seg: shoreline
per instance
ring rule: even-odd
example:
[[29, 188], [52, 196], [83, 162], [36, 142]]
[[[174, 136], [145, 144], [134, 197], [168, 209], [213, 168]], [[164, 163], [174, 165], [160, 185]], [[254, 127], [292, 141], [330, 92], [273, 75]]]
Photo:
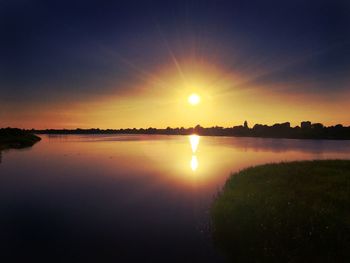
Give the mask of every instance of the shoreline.
[[32, 133], [22, 130], [14, 128], [3, 128], [5, 129], [0, 129], [0, 151], [11, 149], [21, 149], [29, 147], [31, 147], [36, 143], [40, 141], [41, 139], [40, 137]]
[[289, 122], [281, 123], [277, 123], [270, 126], [260, 124], [256, 124], [252, 127], [249, 127], [246, 121], [243, 125], [227, 127], [216, 126], [208, 127], [203, 127], [199, 125], [186, 128], [182, 127], [152, 128], [154, 127], [144, 128], [125, 128], [115, 129], [85, 128], [67, 129], [63, 128], [59, 129], [38, 129], [26, 130], [29, 132], [40, 134], [122, 134], [145, 135], [187, 135], [196, 134], [200, 136], [216, 136], [239, 137], [268, 138], [298, 139], [331, 140], [350, 140], [350, 126], [348, 127], [338, 124], [334, 126], [325, 126], [321, 123], [312, 123], [309, 121], [300, 122], [300, 126], [292, 127]]
[[339, 138], [317, 137], [289, 137], [267, 136], [262, 136], [244, 135], [246, 136], [240, 135], [217, 134], [203, 134], [194, 132], [192, 133], [177, 134], [175, 133], [142, 133], [138, 132], [132, 133], [110, 132], [65, 132], [63, 129], [64, 132], [57, 131], [55, 132], [49, 132], [35, 131], [34, 134], [43, 135], [147, 135], [154, 136], [152, 135], [174, 136], [188, 136], [194, 134], [196, 134], [202, 137], [222, 137], [233, 138], [231, 137], [240, 138], [249, 138], [272, 139], [277, 139], [300, 140], [309, 140], [320, 141], [324, 140], [331, 141], [346, 141], [350, 140], [350, 138]]

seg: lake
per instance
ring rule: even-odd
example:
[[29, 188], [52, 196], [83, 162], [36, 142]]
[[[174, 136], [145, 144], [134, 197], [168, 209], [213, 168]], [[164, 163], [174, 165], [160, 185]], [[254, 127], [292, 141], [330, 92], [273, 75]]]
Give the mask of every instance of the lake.
[[11, 258], [52, 262], [116, 262], [120, 259], [124, 262], [136, 261], [159, 262], [219, 262], [223, 260], [211, 243], [208, 210], [213, 199], [231, 173], [250, 166], [266, 163], [296, 160], [325, 159], [350, 159], [350, 141], [302, 140], [222, 137], [203, 137], [148, 135], [40, 135], [43, 139], [32, 148], [20, 150], [9, 150], [1, 153], [0, 174], [0, 226], [1, 254]]

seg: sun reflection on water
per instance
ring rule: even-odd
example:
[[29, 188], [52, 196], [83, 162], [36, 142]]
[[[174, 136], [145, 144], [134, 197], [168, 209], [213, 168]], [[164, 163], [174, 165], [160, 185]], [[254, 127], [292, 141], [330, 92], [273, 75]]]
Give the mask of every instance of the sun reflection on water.
[[189, 139], [192, 151], [193, 154], [190, 162], [190, 166], [192, 170], [192, 171], [196, 171], [198, 167], [199, 163], [198, 162], [197, 156], [195, 154], [198, 148], [199, 143], [200, 139], [200, 136], [196, 135], [197, 134], [193, 134], [189, 136]]
[[196, 171], [198, 167], [198, 160], [196, 156], [194, 155], [193, 154], [190, 164], [192, 171]]
[[192, 151], [194, 154], [197, 150], [199, 144], [200, 138], [201, 137], [195, 134], [193, 134], [189, 136], [190, 143], [191, 145]]

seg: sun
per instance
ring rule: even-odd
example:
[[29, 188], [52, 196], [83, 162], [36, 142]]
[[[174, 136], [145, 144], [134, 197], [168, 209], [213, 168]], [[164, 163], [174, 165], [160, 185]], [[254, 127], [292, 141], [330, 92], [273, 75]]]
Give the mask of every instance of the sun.
[[200, 96], [198, 94], [195, 93], [191, 94], [188, 98], [188, 102], [192, 105], [196, 105], [200, 103]]

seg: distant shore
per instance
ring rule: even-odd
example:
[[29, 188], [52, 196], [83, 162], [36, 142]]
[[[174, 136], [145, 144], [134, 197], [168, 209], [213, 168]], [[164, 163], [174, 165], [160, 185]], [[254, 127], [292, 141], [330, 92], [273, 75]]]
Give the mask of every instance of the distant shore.
[[13, 128], [2, 128], [4, 129], [0, 129], [0, 150], [10, 149], [13, 148], [17, 149], [29, 147], [33, 146], [35, 143], [41, 140], [41, 138], [37, 136], [30, 132], [24, 130]]
[[289, 122], [276, 124], [272, 125], [272, 126], [257, 124], [250, 129], [246, 121], [243, 125], [225, 128], [217, 126], [213, 127], [205, 128], [198, 125], [194, 127], [186, 128], [174, 128], [168, 127], [164, 129], [148, 128], [109, 129], [100, 129], [96, 128], [88, 129], [60, 129], [30, 130], [30, 132], [40, 134], [148, 134], [171, 135], [184, 135], [197, 134], [203, 136], [221, 136], [244, 137], [275, 138], [300, 139], [317, 139], [340, 140], [350, 140], [350, 127], [346, 127], [340, 124], [333, 126], [326, 127], [320, 123], [313, 123], [306, 121], [299, 126], [291, 127]]

